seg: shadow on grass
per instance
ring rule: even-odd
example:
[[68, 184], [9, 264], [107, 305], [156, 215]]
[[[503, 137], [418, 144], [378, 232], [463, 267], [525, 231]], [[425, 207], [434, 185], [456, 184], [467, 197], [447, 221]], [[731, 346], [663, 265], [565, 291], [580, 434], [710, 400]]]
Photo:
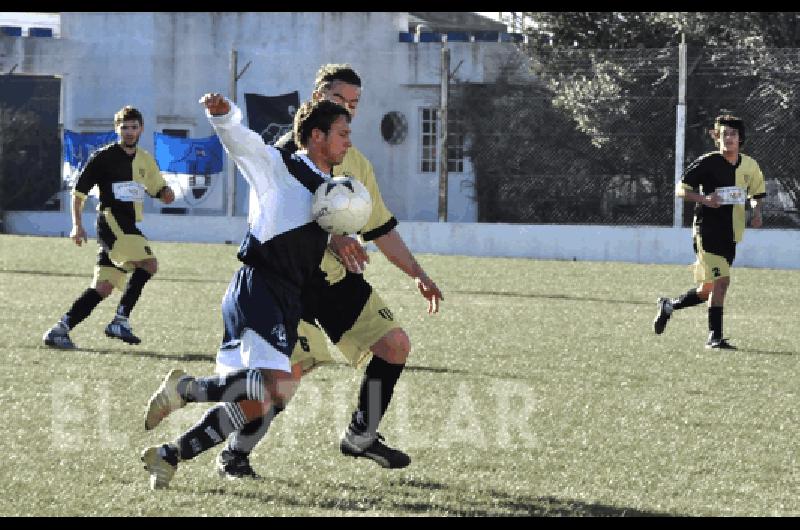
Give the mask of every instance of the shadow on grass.
[[748, 353], [762, 355], [772, 355], [793, 356], [799, 353], [795, 351], [778, 351], [764, 350], [749, 348], [738, 348], [734, 351], [725, 352], [730, 354], [741, 353]]
[[79, 347], [73, 350], [53, 349], [42, 346], [38, 349], [47, 349], [65, 354], [80, 353], [84, 352], [99, 355], [115, 355], [127, 357], [131, 357], [129, 356], [170, 360], [184, 362], [207, 361], [212, 363], [215, 362], [215, 354], [211, 353], [203, 354], [198, 353], [170, 354], [147, 350], [116, 350], [108, 349], [86, 348]]
[[[24, 270], [6, 269], [0, 269], [0, 274], [17, 274], [56, 277], [85, 278], [89, 283], [93, 277], [91, 273], [74, 273], [58, 271]], [[189, 278], [183, 277], [179, 278], [162, 275], [156, 275], [152, 280], [157, 281], [161, 281], [185, 283], [201, 283], [228, 284], [229, 278], [222, 279], [204, 278]]]
[[[328, 482], [320, 483], [320, 490], [306, 495], [296, 495], [299, 482], [267, 478], [262, 482], [266, 487], [254, 492], [222, 487], [201, 489], [198, 493], [238, 497], [263, 503], [274, 503], [284, 506], [312, 510], [329, 510], [416, 515], [495, 516], [610, 517], [669, 517], [681, 515], [639, 509], [544, 496], [520, 495], [493, 489], [475, 493], [486, 495], [490, 499], [476, 500], [464, 498], [463, 492], [450, 491], [446, 484], [404, 478], [390, 481], [391, 495], [382, 496], [372, 488]], [[414, 496], [429, 497], [432, 489], [450, 495], [440, 501], [414, 501]], [[344, 490], [357, 494], [356, 498], [333, 498], [330, 493]], [[295, 491], [295, 495], [279, 493], [284, 491]], [[398, 499], [386, 498], [399, 495], [406, 497]], [[198, 492], [190, 488], [185, 488], [185, 492]], [[302, 498], [313, 495], [313, 500]]]
[[455, 290], [451, 290], [447, 292], [449, 293], [479, 296], [494, 296], [520, 298], [541, 299], [566, 300], [575, 301], [600, 302], [633, 305], [640, 305], [655, 306], [655, 302], [628, 299], [624, 300], [609, 298], [563, 294], [531, 293], [504, 292], [498, 291]]

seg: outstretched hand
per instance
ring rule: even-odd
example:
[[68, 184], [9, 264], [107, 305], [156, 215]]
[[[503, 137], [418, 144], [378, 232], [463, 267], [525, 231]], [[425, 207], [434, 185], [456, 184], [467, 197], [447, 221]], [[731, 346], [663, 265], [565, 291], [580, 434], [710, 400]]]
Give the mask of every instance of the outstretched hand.
[[206, 93], [199, 101], [209, 112], [213, 116], [218, 116], [227, 114], [230, 110], [230, 105], [224, 96], [218, 93]]
[[369, 261], [369, 257], [363, 246], [354, 238], [348, 236], [336, 235], [332, 235], [330, 240], [329, 247], [349, 271], [355, 273], [362, 273], [366, 265]]
[[433, 281], [425, 275], [415, 278], [416, 285], [423, 297], [425, 297], [428, 301], [428, 314], [438, 313], [440, 300], [444, 300], [442, 293]]

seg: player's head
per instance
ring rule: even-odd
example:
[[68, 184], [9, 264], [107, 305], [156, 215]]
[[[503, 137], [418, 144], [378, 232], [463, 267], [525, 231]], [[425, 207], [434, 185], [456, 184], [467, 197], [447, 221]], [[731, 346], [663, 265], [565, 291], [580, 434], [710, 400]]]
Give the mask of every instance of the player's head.
[[118, 111], [114, 116], [114, 123], [115, 129], [125, 147], [135, 147], [141, 135], [143, 126], [143, 118], [141, 112], [132, 106], [128, 105]]
[[[733, 144], [725, 148], [730, 151], [734, 146], [737, 150], [744, 144], [745, 138], [745, 129], [743, 120], [730, 114], [723, 114], [716, 117], [714, 123], [714, 127], [711, 132], [716, 146], [720, 148], [725, 147], [726, 139]], [[733, 143], [733, 136], [736, 136], [737, 143]]]
[[294, 138], [297, 145], [316, 155], [320, 156], [326, 164], [332, 166], [341, 163], [350, 145], [350, 125], [351, 115], [343, 106], [328, 100], [308, 101], [302, 104], [296, 113], [294, 119]]
[[354, 117], [361, 97], [361, 78], [349, 64], [336, 64], [330, 63], [321, 66], [316, 75], [312, 100], [326, 99], [344, 106]]

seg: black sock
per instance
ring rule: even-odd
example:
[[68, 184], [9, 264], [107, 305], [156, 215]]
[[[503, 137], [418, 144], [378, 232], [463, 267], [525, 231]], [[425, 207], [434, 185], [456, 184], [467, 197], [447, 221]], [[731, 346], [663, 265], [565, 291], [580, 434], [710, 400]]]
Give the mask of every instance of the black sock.
[[62, 317], [61, 321], [70, 329], [72, 329], [89, 316], [94, 309], [103, 299], [96, 289], [92, 288], [87, 288], [76, 300], [66, 314]]
[[180, 379], [177, 385], [178, 394], [188, 402], [227, 402], [231, 403], [246, 400], [264, 401], [264, 391], [263, 378], [260, 371], [256, 369], [241, 369], [224, 376], [217, 375], [213, 376], [196, 378], [189, 376]]
[[696, 289], [694, 288], [688, 291], [684, 294], [677, 298], [671, 301], [673, 310], [676, 310], [694, 306], [700, 304], [704, 302], [699, 296]]
[[721, 339], [723, 331], [723, 306], [710, 306], [708, 309], [708, 320], [709, 330], [714, 339]]
[[361, 431], [375, 432], [387, 408], [392, 397], [395, 385], [405, 365], [391, 364], [374, 355], [366, 369], [361, 385], [357, 409], [354, 413], [351, 424]]
[[283, 409], [272, 405], [267, 414], [248, 423], [241, 429], [233, 433], [228, 440], [227, 449], [240, 455], [245, 456], [249, 455], [260, 441], [266, 434], [272, 421]]
[[242, 428], [247, 420], [238, 403], [220, 403], [208, 410], [201, 420], [177, 439], [175, 444], [178, 448], [180, 460], [188, 460], [224, 441], [231, 433]]
[[142, 268], [136, 268], [128, 281], [119, 303], [116, 313], [127, 318], [140, 297], [143, 288], [146, 282], [152, 278], [152, 274]]

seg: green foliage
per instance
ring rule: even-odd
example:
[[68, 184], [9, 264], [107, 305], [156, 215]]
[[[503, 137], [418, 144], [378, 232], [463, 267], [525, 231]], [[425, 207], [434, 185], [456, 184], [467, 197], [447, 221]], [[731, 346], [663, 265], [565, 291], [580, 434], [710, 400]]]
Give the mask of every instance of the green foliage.
[[[408, 450], [413, 460], [409, 468], [392, 471], [338, 454], [337, 441], [355, 401], [361, 374], [342, 364], [320, 368], [305, 378], [296, 396], [252, 455], [253, 466], [266, 478], [261, 482], [230, 482], [216, 477], [213, 450], [181, 465], [169, 491], [151, 494], [138, 455], [143, 447], [171, 439], [195, 423], [207, 407], [193, 403], [169, 416], [154, 432], [143, 431], [143, 406], [169, 368], [183, 367], [193, 374], [210, 374], [221, 337], [220, 299], [236, 266], [235, 246], [152, 242], [161, 265], [130, 318], [143, 343], [133, 347], [104, 337], [102, 330], [115, 311], [117, 292], [71, 334], [81, 349], [65, 352], [40, 347], [41, 337], [90, 281], [95, 249], [75, 246], [68, 239], [0, 236], [0, 363], [5, 469], [0, 514], [8, 516], [165, 515], [312, 515], [593, 515], [800, 515], [797, 442], [800, 433], [796, 375], [800, 366], [800, 337], [792, 319], [799, 296], [798, 271], [735, 269], [725, 311], [725, 332], [740, 349], [734, 352], [705, 351], [706, 315], [702, 307], [683, 310], [672, 318], [664, 335], [655, 337], [650, 328], [657, 296], [684, 292], [693, 282], [685, 266], [594, 263], [422, 255], [417, 257], [446, 294], [440, 314], [431, 316], [412, 282], [380, 255], [373, 254], [366, 273], [411, 337], [413, 351], [381, 430], [390, 442]], [[763, 284], [783, 285], [764, 304]]]

